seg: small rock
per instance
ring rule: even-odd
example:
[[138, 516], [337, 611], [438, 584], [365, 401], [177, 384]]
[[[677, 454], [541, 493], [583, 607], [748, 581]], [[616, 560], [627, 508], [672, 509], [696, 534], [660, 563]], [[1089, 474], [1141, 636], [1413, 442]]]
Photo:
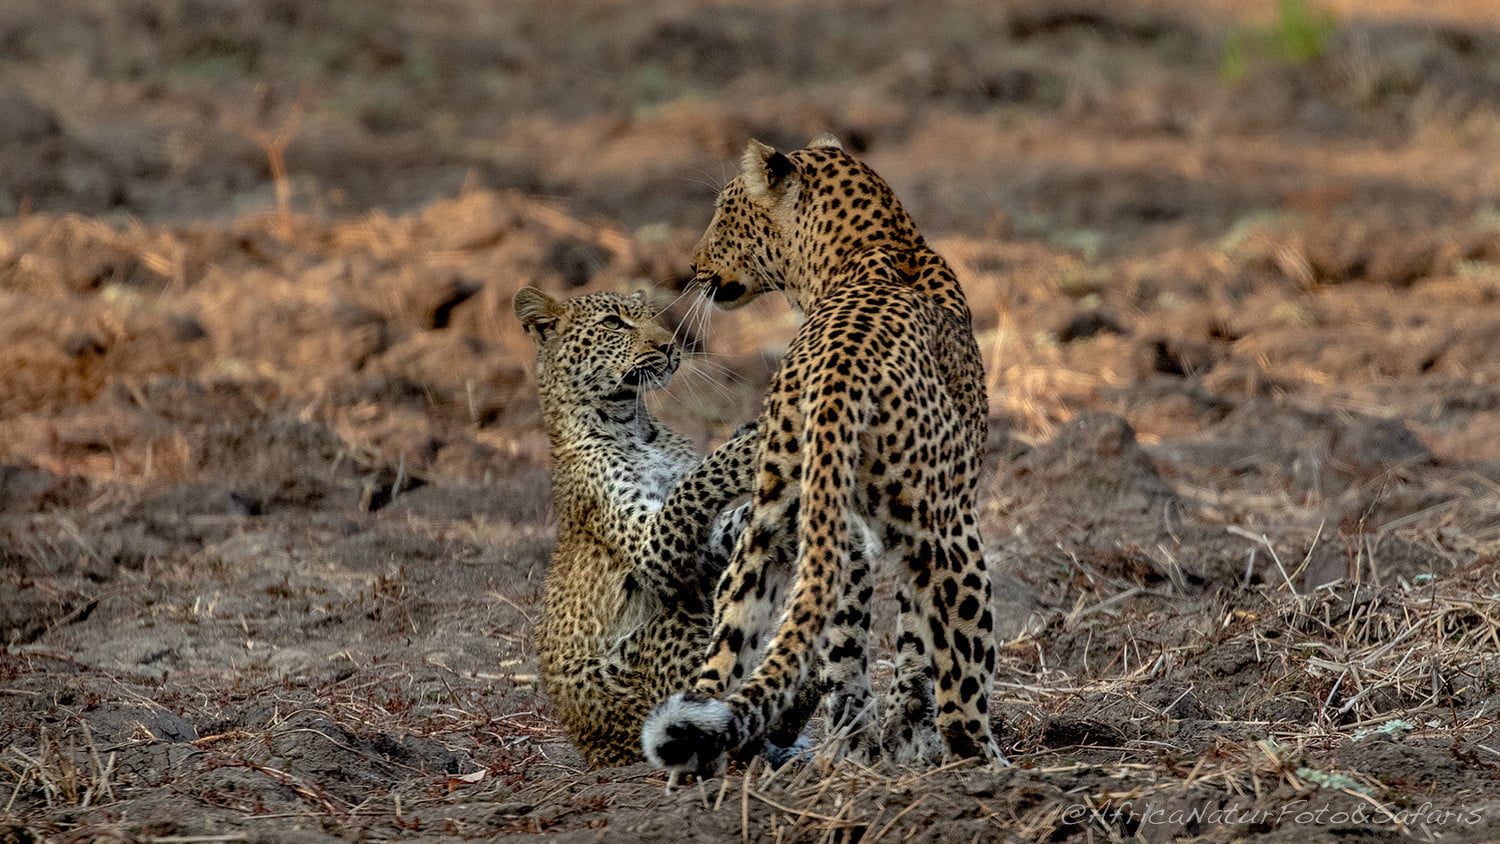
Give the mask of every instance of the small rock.
[[1074, 315], [1054, 332], [1059, 343], [1070, 343], [1076, 340], [1093, 337], [1103, 332], [1115, 334], [1124, 334], [1123, 329], [1109, 311], [1096, 309], [1083, 311]]
[[103, 341], [96, 335], [91, 332], [73, 332], [65, 338], [62, 345], [65, 353], [74, 358], [80, 358], [104, 354], [106, 348]]
[[60, 135], [62, 131], [61, 124], [54, 113], [36, 103], [17, 90], [11, 89], [0, 89], [0, 144], [15, 143], [29, 143]]
[[1382, 471], [1399, 466], [1432, 463], [1433, 455], [1416, 435], [1401, 423], [1395, 420], [1364, 416], [1357, 416], [1346, 425], [1335, 430], [1330, 445], [1330, 457], [1349, 470], [1359, 474]]

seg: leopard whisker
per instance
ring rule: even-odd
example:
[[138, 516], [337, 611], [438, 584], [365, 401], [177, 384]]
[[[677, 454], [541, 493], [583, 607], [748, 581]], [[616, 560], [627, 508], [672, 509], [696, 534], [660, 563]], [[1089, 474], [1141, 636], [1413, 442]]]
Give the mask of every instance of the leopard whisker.
[[[687, 311], [674, 329], [672, 339], [675, 344], [681, 342], [680, 337], [685, 331], [689, 335], [694, 335], [692, 323], [696, 309], [706, 299], [700, 295], [690, 303]], [[689, 283], [678, 298], [673, 301], [672, 306], [683, 298], [692, 295], [697, 295], [703, 284], [695, 280]]]
[[690, 364], [694, 370], [693, 374], [719, 377], [737, 385], [745, 385], [750, 383], [748, 379], [737, 373], [730, 367], [718, 361], [707, 355], [693, 355], [685, 358], [685, 362]]
[[[721, 399], [731, 402], [736, 396], [736, 391], [728, 384], [716, 378], [714, 374], [697, 368], [683, 370], [681, 380], [683, 388], [696, 396], [700, 395], [697, 390], [695, 384], [708, 388]], [[723, 374], [731, 378], [739, 378], [726, 370]]]
[[688, 284], [672, 300], [652, 314], [654, 318], [659, 318], [674, 307], [685, 298], [694, 292], [694, 287], [700, 283], [693, 281]]

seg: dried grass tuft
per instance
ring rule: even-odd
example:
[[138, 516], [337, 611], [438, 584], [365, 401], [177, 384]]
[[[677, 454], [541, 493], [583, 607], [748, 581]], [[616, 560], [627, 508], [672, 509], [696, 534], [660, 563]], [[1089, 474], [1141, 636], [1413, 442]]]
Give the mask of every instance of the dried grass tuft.
[[112, 752], [102, 758], [86, 723], [80, 722], [81, 746], [69, 742], [66, 746], [61, 738], [42, 727], [38, 739], [38, 746], [29, 752], [13, 743], [0, 758], [0, 769], [16, 781], [1, 817], [11, 817], [17, 798], [28, 785], [40, 788], [46, 806], [50, 808], [73, 807], [83, 809], [116, 801], [114, 786], [116, 754]]

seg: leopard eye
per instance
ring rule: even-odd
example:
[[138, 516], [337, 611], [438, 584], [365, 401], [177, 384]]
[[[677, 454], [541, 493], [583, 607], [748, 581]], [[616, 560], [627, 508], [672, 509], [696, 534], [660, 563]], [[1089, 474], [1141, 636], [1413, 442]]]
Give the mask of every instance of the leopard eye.
[[598, 324], [610, 330], [622, 330], [627, 327], [627, 323], [620, 317], [612, 314], [609, 314], [602, 317], [598, 322]]

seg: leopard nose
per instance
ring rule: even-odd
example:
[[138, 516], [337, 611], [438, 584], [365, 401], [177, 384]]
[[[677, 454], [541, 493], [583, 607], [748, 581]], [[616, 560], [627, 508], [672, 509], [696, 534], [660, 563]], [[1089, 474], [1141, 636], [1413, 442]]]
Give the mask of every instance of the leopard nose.
[[720, 283], [710, 288], [710, 295], [714, 302], [722, 303], [737, 301], [747, 293], [747, 288], [740, 282], [733, 282], [724, 283]]
[[670, 356], [670, 355], [674, 346], [670, 343], [657, 344], [656, 349], [665, 356]]

